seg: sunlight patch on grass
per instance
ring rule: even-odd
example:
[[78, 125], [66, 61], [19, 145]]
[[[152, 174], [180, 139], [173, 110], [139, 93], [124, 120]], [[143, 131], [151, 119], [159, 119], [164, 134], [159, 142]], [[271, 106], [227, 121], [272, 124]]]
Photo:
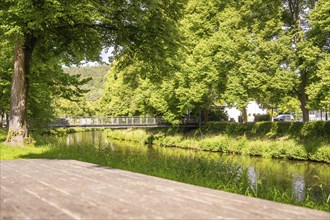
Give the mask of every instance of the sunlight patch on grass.
[[0, 159], [3, 160], [11, 160], [22, 159], [26, 158], [27, 155], [32, 155], [30, 154], [36, 155], [40, 154], [40, 155], [45, 153], [45, 152], [50, 150], [50, 147], [46, 146], [39, 147], [31, 146], [17, 147], [19, 146], [7, 146], [1, 143], [0, 144]]
[[6, 129], [0, 129], [0, 160], [9, 160], [24, 159], [29, 158], [29, 155], [43, 155], [43, 154], [51, 149], [49, 145], [45, 144], [40, 146], [28, 145], [23, 147], [17, 146], [8, 146], [3, 144], [3, 143], [6, 139], [7, 131]]

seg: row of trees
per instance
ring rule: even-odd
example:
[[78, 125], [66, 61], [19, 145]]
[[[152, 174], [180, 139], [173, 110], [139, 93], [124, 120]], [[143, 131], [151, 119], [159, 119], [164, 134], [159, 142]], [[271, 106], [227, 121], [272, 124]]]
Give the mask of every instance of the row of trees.
[[163, 60], [156, 60], [157, 66], [152, 62], [148, 63], [136, 56], [130, 63], [121, 64], [126, 60], [126, 53], [122, 55], [113, 65], [107, 77], [104, 95], [100, 102], [101, 114], [112, 115], [161, 115], [170, 121], [175, 122], [182, 116], [189, 114], [204, 115], [206, 121], [210, 106], [221, 103], [225, 103], [239, 108], [243, 113], [243, 120], [247, 118], [245, 109], [249, 101], [254, 100], [263, 106], [274, 110], [281, 106], [283, 110], [292, 111], [296, 105], [300, 107], [304, 121], [309, 121], [309, 114], [308, 109], [328, 109], [330, 105], [330, 2], [326, 0], [243, 0], [234, 1], [228, 0], [189, 0], [185, 8], [184, 15], [179, 24], [179, 34], [175, 36], [182, 44], [176, 53], [170, 54]]
[[4, 0], [0, 6], [0, 51], [1, 55], [0, 70], [0, 114], [10, 111], [10, 121], [8, 143], [22, 145], [27, 135], [27, 113], [32, 118], [49, 118], [45, 106], [50, 109], [59, 97], [69, 100], [77, 100], [83, 91], [80, 86], [88, 80], [79, 80], [78, 76], [65, 74], [61, 66], [79, 65], [82, 60], [100, 60], [100, 51], [106, 47], [114, 47], [113, 57], [115, 61], [107, 78], [104, 95], [99, 102], [99, 114], [118, 115], [160, 115], [174, 123], [182, 116], [189, 114], [203, 115], [207, 119], [209, 107], [216, 103], [225, 103], [238, 107], [244, 114], [248, 101], [255, 100], [265, 107], [276, 108], [284, 103], [299, 103], [304, 121], [308, 121], [308, 108], [327, 108], [330, 104], [330, 67], [329, 44], [330, 22], [329, 18], [330, 4], [327, 0], [220, 0], [140, 0], [136, 1], [116, 0], [91, 0], [76, 1], [54, 0]]
[[[44, 103], [52, 100], [53, 96], [70, 98], [80, 92], [76, 85], [82, 84], [76, 78], [63, 73], [62, 65], [78, 64], [83, 60], [100, 60], [100, 52], [107, 47], [114, 47], [114, 57], [125, 55], [126, 59], [121, 64], [129, 63], [134, 58], [156, 64], [165, 57], [173, 53], [178, 42], [174, 41], [177, 30], [176, 22], [180, 17], [185, 0], [140, 0], [134, 1], [118, 0], [2, 0], [0, 6], [0, 45], [9, 51], [8, 59], [1, 58], [1, 87], [8, 87], [8, 75], [11, 79], [9, 131], [7, 140], [7, 144], [18, 145], [23, 145], [27, 139], [28, 133], [26, 117], [30, 108], [35, 117], [40, 117], [36, 108], [50, 106]], [[1, 91], [1, 99], [7, 100], [0, 106], [5, 106], [8, 101], [8, 89]]]

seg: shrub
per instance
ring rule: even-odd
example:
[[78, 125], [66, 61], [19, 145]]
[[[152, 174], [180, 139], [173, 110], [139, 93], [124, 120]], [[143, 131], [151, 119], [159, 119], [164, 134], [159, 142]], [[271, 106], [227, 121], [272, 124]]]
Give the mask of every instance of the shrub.
[[228, 116], [224, 111], [217, 109], [211, 109], [211, 111], [209, 113], [208, 117], [209, 121], [228, 121]]
[[288, 133], [290, 126], [291, 122], [274, 122], [276, 123], [272, 123], [271, 133], [272, 133], [277, 137], [288, 135]]
[[207, 123], [207, 124], [203, 126], [202, 130], [205, 130], [207, 132], [213, 133], [215, 132], [225, 134], [227, 133], [227, 128], [230, 124], [234, 124], [233, 123], [225, 122], [220, 122], [222, 123], [216, 122], [211, 122]]
[[313, 160], [317, 161], [330, 163], [330, 147], [328, 146], [325, 146], [318, 148], [315, 152], [310, 155], [310, 159]]
[[209, 133], [220, 134], [224, 134], [232, 136], [241, 136], [245, 134], [249, 136], [259, 137], [267, 135], [266, 136], [271, 138], [284, 136], [304, 138], [316, 138], [323, 137], [330, 138], [330, 121], [312, 121], [307, 123], [299, 122], [259, 122], [241, 123], [219, 122], [212, 122], [208, 123], [202, 127], [203, 132]]
[[287, 133], [290, 137], [298, 137], [300, 136], [300, 132], [304, 124], [303, 122], [291, 122], [289, 127]]
[[218, 145], [219, 141], [212, 139], [205, 139], [200, 142], [200, 147], [202, 150], [209, 151], [219, 151], [219, 147]]
[[257, 123], [253, 123], [252, 132], [250, 132], [254, 135], [265, 135], [270, 132], [270, 131], [272, 127], [272, 122], [261, 122]]
[[265, 154], [268, 155], [270, 156], [268, 157], [277, 158], [285, 158], [286, 156], [286, 148], [283, 146], [284, 145], [277, 142], [273, 142], [275, 143], [271, 143], [265, 150]]
[[308, 155], [305, 148], [303, 146], [299, 145], [292, 144], [290, 145], [287, 144], [286, 149], [286, 154], [288, 159], [303, 160], [304, 160], [308, 159]]
[[271, 121], [271, 116], [268, 114], [262, 114], [260, 115], [255, 115], [254, 118], [255, 123], [256, 122], [267, 121]]
[[179, 143], [178, 142], [178, 146], [182, 148], [197, 149], [202, 149], [198, 146], [200, 146], [200, 143], [197, 141], [193, 139], [185, 139]]
[[258, 156], [263, 156], [264, 147], [256, 142], [252, 142], [242, 149], [242, 153], [243, 155]]
[[161, 145], [161, 146], [170, 147], [177, 146], [179, 142], [180, 143], [183, 139], [183, 137], [178, 135], [173, 135], [175, 136], [167, 136], [161, 139], [159, 139], [155, 142], [157, 143]]
[[235, 142], [231, 142], [231, 143], [228, 147], [228, 151], [234, 153], [240, 154], [245, 147], [246, 147], [248, 142], [247, 143], [247, 139], [246, 136], [241, 137], [243, 138], [236, 139], [236, 141]]
[[227, 127], [226, 134], [231, 135], [240, 136], [244, 135], [248, 131], [248, 127], [250, 127], [245, 123], [229, 123], [229, 125]]
[[330, 137], [330, 121], [310, 121], [312, 122], [305, 123], [302, 128], [300, 133], [303, 138], [323, 137]]

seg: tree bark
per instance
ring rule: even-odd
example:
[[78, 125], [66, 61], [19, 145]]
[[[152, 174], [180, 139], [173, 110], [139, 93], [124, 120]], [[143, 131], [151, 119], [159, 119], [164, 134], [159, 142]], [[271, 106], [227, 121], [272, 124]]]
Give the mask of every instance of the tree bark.
[[203, 122], [206, 123], [209, 121], [209, 109], [208, 108], [204, 108], [203, 115]]
[[0, 129], [4, 128], [3, 127], [3, 118], [4, 114], [2, 113], [0, 113]]
[[309, 110], [306, 108], [307, 100], [306, 98], [302, 98], [301, 100], [300, 98], [301, 107], [303, 118], [303, 122], [308, 122], [309, 120]]
[[248, 122], [247, 111], [246, 107], [245, 106], [242, 110], [242, 119], [243, 123], [247, 123]]
[[10, 127], [9, 126], [9, 115], [10, 114], [6, 113], [6, 128]]
[[33, 50], [36, 42], [35, 38], [29, 34], [24, 35], [24, 42], [23, 44], [19, 41], [16, 42], [14, 50], [14, 72], [12, 82], [10, 100], [9, 128], [6, 143], [8, 145], [18, 146], [22, 146], [26, 144], [28, 135], [28, 130], [26, 121], [27, 105], [27, 100], [29, 84], [29, 76]]
[[[301, 21], [300, 17], [302, 1], [300, 0], [289, 0], [288, 3], [291, 15], [292, 23], [293, 21], [294, 42], [296, 45], [302, 40], [299, 32], [302, 31], [301, 26]], [[300, 75], [300, 83], [298, 93], [298, 98], [300, 102], [303, 116], [303, 122], [308, 122], [309, 120], [309, 111], [306, 107], [308, 101], [308, 97], [306, 93], [306, 89], [308, 81], [308, 74], [306, 70], [301, 70], [299, 71]], [[298, 64], [298, 66], [304, 62], [302, 59], [299, 59]], [[296, 58], [299, 58], [298, 51], [296, 51], [295, 54]]]
[[305, 71], [301, 71], [300, 80], [301, 80], [298, 97], [301, 105], [301, 107], [303, 118], [303, 122], [308, 122], [309, 120], [309, 111], [306, 107], [308, 99], [308, 97], [306, 93], [307, 81], [307, 73]]

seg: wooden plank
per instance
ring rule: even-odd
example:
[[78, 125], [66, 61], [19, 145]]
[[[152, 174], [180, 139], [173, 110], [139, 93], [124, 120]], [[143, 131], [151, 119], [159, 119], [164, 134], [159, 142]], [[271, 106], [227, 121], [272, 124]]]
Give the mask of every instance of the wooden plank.
[[230, 218], [249, 219], [330, 219], [329, 213], [288, 205], [263, 200], [176, 182], [144, 175], [72, 160], [18, 160], [14, 161], [1, 161], [1, 204], [0, 212], [1, 219], [123, 219], [226, 219]]

